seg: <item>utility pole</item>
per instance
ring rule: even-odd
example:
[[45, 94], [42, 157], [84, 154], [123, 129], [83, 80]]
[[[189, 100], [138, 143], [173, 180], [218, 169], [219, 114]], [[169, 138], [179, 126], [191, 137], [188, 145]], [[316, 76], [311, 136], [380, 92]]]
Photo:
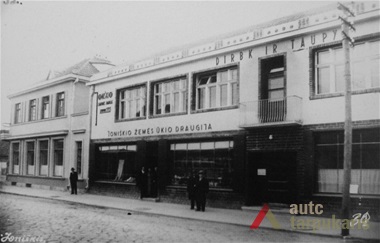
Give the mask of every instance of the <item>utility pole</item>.
[[[344, 57], [344, 69], [345, 91], [345, 113], [344, 136], [344, 167], [343, 184], [342, 207], [342, 220], [347, 220], [347, 222], [350, 222], [350, 193], [351, 175], [352, 153], [352, 119], [351, 96], [351, 85], [350, 62], [350, 43], [353, 47], [354, 40], [349, 36], [350, 29], [355, 30], [352, 23], [348, 19], [354, 17], [354, 13], [349, 8], [342, 4], [338, 2], [338, 9], [343, 11], [343, 16], [339, 17], [342, 22], [342, 42]], [[342, 236], [345, 237], [349, 236], [349, 230], [350, 224], [342, 224], [341, 233]]]

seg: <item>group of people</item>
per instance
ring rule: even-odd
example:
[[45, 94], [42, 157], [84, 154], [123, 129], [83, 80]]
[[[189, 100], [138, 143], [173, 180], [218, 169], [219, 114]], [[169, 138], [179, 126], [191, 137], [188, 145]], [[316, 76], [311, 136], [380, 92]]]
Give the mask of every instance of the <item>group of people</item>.
[[145, 167], [142, 167], [140, 173], [138, 174], [137, 181], [137, 186], [139, 187], [140, 191], [140, 200], [144, 197], [153, 197], [153, 198], [157, 197], [158, 192], [157, 171], [157, 167], [152, 168], [148, 168], [148, 170], [145, 170]]
[[202, 170], [198, 172], [198, 176], [194, 176], [194, 172], [193, 174], [192, 172], [188, 180], [187, 186], [187, 190], [190, 202], [191, 202], [191, 209], [195, 209], [194, 207], [196, 204], [196, 211], [200, 211], [204, 212], [205, 210], [206, 200], [206, 196], [209, 190], [209, 184], [208, 180], [204, 177], [204, 173]]

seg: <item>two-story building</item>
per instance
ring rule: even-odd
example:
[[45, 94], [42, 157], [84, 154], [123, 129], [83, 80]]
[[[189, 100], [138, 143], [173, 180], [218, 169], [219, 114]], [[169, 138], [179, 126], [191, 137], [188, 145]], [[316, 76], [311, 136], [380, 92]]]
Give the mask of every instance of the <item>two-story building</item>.
[[13, 185], [50, 189], [65, 190], [69, 184], [68, 179], [72, 166], [78, 172], [79, 178], [78, 188], [82, 189], [86, 187], [88, 176], [88, 159], [89, 139], [89, 88], [86, 84], [92, 75], [111, 67], [109, 61], [98, 58], [84, 60], [64, 70], [57, 72], [50, 72], [47, 80], [41, 81], [29, 88], [8, 96], [12, 106], [11, 116], [10, 135], [7, 139], [10, 143], [9, 167], [7, 181]]
[[[159, 195], [163, 201], [186, 201], [186, 181], [192, 171], [204, 170], [209, 181], [210, 191], [208, 198], [210, 204], [228, 207], [259, 204], [264, 202], [291, 203], [308, 200], [340, 201], [342, 189], [343, 161], [344, 86], [341, 24], [336, 4], [324, 8], [291, 16], [255, 26], [241, 33], [222, 37], [209, 42], [151, 58], [137, 63], [117, 66], [109, 71], [96, 74], [87, 85], [91, 86], [91, 118], [90, 180], [93, 191], [137, 198], [136, 175], [143, 166], [152, 172], [157, 170]], [[355, 5], [355, 45], [351, 50], [352, 81], [353, 145], [352, 180], [353, 198], [378, 202], [380, 194], [380, 138], [379, 21], [379, 2], [360, 2]]]

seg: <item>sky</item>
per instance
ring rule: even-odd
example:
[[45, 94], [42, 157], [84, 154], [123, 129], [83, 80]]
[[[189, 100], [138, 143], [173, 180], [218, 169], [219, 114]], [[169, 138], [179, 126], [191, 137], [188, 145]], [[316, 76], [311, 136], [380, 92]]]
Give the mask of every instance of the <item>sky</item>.
[[84, 59], [98, 55], [109, 60], [115, 64], [127, 63], [146, 59], [166, 50], [197, 42], [201, 40], [238, 30], [284, 16], [328, 5], [332, 1], [111, 1], [25, 1], [19, 0], [18, 4], [7, 4], [1, 0], [1, 105], [0, 120], [1, 124], [10, 123], [10, 103], [7, 96], [21, 89], [46, 78], [50, 70], [61, 70]]

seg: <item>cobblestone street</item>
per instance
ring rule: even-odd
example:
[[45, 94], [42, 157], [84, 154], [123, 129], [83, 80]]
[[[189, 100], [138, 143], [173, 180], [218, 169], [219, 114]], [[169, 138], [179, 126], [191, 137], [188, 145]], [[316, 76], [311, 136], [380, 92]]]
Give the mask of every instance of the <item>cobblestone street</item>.
[[335, 238], [260, 229], [253, 231], [246, 227], [184, 219], [175, 218], [130, 212], [122, 210], [111, 209], [87, 206], [72, 203], [4, 194], [0, 194], [0, 221], [1, 243], [7, 234], [17, 237], [40, 237], [47, 242], [165, 242], [348, 242]]

